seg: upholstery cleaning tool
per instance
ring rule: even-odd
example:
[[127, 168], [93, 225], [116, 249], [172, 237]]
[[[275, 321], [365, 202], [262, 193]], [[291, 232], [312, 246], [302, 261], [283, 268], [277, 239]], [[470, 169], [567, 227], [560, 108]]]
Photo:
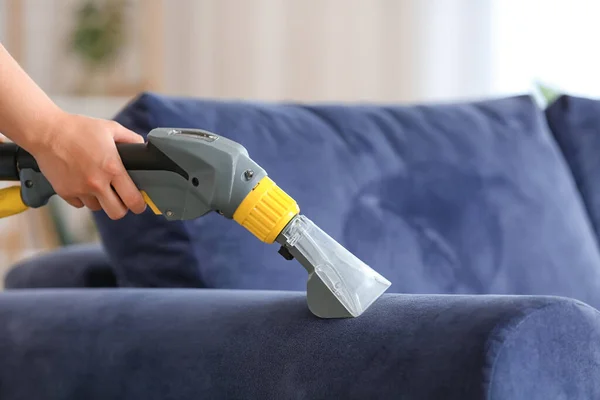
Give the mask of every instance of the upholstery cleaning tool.
[[[391, 283], [352, 254], [301, 213], [298, 204], [268, 177], [266, 171], [250, 158], [246, 149], [237, 142], [204, 130], [159, 128], [149, 132], [147, 143], [141, 144], [117, 144], [118, 151], [128, 172], [154, 213], [170, 220], [188, 220], [201, 217], [210, 212], [216, 212], [238, 223], [263, 242], [270, 244], [277, 242], [280, 246], [279, 253], [288, 260], [296, 259], [308, 271], [307, 302], [310, 312], [321, 318], [341, 318], [358, 317], [388, 289]], [[0, 181], [20, 181], [21, 185], [0, 190], [0, 217], [6, 217], [33, 208], [43, 207], [55, 193], [52, 187], [40, 171], [35, 159], [23, 149], [12, 143], [1, 143], [0, 148]]]

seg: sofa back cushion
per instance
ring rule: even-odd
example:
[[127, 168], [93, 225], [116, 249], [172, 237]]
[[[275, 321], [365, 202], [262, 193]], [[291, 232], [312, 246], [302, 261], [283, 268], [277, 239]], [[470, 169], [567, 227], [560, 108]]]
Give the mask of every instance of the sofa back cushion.
[[[121, 112], [116, 120], [143, 135], [155, 127], [202, 128], [240, 142], [277, 183], [300, 203], [301, 211], [352, 252], [392, 281], [391, 292], [430, 293], [492, 293], [565, 295], [598, 304], [600, 271], [599, 254], [580, 198], [564, 161], [548, 130], [542, 113], [529, 96], [466, 103], [406, 106], [366, 104], [281, 104], [177, 98], [144, 93]], [[263, 244], [234, 222], [213, 213], [194, 221], [169, 222], [148, 212], [143, 215], [130, 215], [119, 221], [110, 221], [102, 212], [95, 214], [101, 235], [124, 286], [190, 286], [221, 288], [305, 290], [306, 272], [298, 263], [284, 260], [277, 252], [277, 246]]]
[[593, 225], [596, 237], [600, 238], [600, 101], [592, 99], [566, 95], [562, 95], [545, 110], [549, 126], [561, 149], [571, 170]]

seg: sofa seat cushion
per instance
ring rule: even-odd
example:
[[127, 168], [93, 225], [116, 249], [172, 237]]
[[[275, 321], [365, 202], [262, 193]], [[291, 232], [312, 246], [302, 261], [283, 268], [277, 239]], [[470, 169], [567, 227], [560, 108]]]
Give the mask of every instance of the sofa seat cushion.
[[[143, 135], [155, 127], [199, 128], [213, 131], [243, 144], [252, 158], [267, 170], [273, 180], [299, 202], [302, 212], [356, 255], [392, 281], [391, 292], [426, 293], [491, 293], [564, 295], [600, 305], [600, 258], [587, 217], [569, 170], [547, 128], [543, 113], [529, 96], [452, 104], [413, 105], [359, 104], [307, 104], [230, 101], [172, 97], [146, 92], [125, 108], [115, 119]], [[284, 260], [277, 252], [277, 246], [263, 244], [234, 222], [214, 213], [194, 221], [169, 222], [148, 212], [142, 215], [130, 215], [119, 221], [111, 221], [101, 212], [95, 215], [106, 248], [123, 286], [157, 286], [162, 281], [165, 286], [192, 286], [220, 288], [304, 290], [307, 272], [297, 263]]]

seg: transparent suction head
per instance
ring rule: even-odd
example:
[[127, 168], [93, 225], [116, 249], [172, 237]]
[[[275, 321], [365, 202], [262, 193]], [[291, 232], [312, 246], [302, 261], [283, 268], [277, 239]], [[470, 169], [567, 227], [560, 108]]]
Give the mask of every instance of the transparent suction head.
[[390, 287], [391, 283], [343, 247], [306, 217], [298, 214], [281, 233], [277, 240], [282, 246], [281, 253], [289, 258], [294, 257], [305, 267], [309, 274], [307, 286], [307, 301], [310, 311], [315, 315], [322, 318], [339, 318], [358, 317], [369, 307]]

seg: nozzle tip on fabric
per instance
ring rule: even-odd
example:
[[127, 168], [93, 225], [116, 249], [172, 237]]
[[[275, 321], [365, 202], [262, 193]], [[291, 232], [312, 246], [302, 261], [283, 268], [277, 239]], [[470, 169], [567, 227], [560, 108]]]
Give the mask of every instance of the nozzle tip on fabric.
[[307, 302], [312, 313], [321, 318], [347, 318], [360, 316], [391, 286], [391, 282], [363, 262], [318, 227], [309, 219], [302, 215], [297, 215], [284, 230], [278, 241], [288, 249], [289, 253], [303, 265], [309, 274], [307, 285]]

